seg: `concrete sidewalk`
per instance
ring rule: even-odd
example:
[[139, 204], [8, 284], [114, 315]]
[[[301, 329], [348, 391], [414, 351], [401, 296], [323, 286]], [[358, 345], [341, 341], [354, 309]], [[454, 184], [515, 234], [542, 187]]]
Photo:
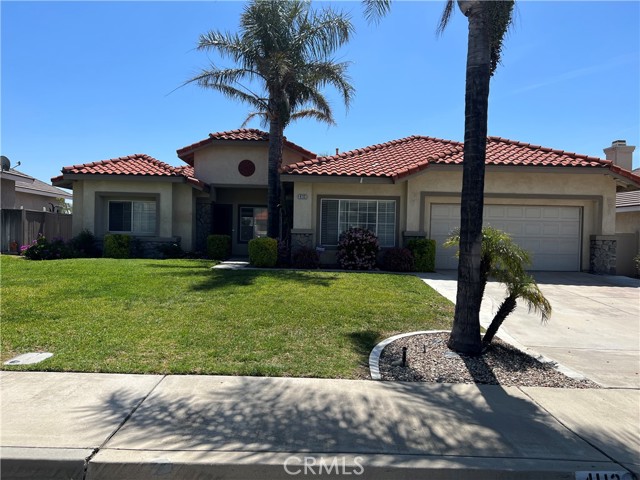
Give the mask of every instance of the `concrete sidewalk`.
[[[553, 309], [551, 319], [543, 325], [538, 314], [528, 312], [527, 307], [520, 302], [517, 309], [508, 317], [498, 333], [500, 338], [534, 355], [542, 354], [546, 359], [558, 362], [561, 370], [570, 375], [586, 377], [606, 387], [615, 388], [640, 388], [640, 280], [626, 277], [605, 276], [574, 272], [533, 272], [537, 282]], [[442, 271], [436, 273], [420, 274], [420, 278], [442, 295], [455, 303], [457, 286], [457, 271]], [[486, 288], [480, 315], [481, 324], [486, 328], [506, 295], [506, 288], [497, 282], [489, 282]]]
[[207, 478], [242, 479], [286, 479], [292, 476], [334, 478], [350, 474], [369, 479], [425, 478], [430, 479], [583, 479], [624, 478], [624, 471], [640, 472], [640, 391], [604, 389], [583, 390], [286, 378], [91, 374], [4, 371], [0, 373], [2, 409], [1, 456], [2, 478], [144, 479], [149, 478], [176, 479]]

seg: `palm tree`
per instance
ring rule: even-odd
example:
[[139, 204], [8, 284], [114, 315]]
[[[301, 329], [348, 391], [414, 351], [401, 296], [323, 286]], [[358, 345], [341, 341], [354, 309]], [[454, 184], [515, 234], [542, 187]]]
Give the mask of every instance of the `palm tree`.
[[348, 41], [353, 30], [350, 20], [343, 14], [327, 8], [318, 12], [311, 10], [309, 0], [254, 0], [248, 4], [241, 17], [239, 34], [212, 31], [199, 37], [198, 50], [212, 51], [235, 62], [235, 67], [221, 68], [213, 65], [185, 83], [197, 83], [200, 87], [215, 89], [230, 98], [247, 103], [253, 108], [243, 126], [256, 116], [269, 126], [268, 175], [268, 219], [267, 236], [274, 238], [279, 237], [281, 193], [280, 170], [285, 129], [291, 121], [301, 118], [312, 118], [331, 124], [335, 124], [329, 102], [320, 90], [327, 85], [337, 88], [347, 108], [354, 92], [347, 76], [348, 62], [335, 62], [330, 56]]
[[[481, 341], [483, 350], [489, 346], [496, 333], [504, 321], [516, 308], [518, 298], [522, 298], [527, 304], [530, 310], [540, 312], [544, 322], [548, 319], [552, 310], [551, 306], [540, 290], [534, 279], [524, 269], [532, 263], [529, 253], [513, 241], [510, 235], [498, 229], [486, 225], [482, 230], [481, 274], [481, 290], [483, 295], [489, 277], [493, 277], [507, 287], [508, 295], [500, 306]], [[459, 229], [455, 229], [443, 244], [446, 248], [460, 245], [460, 236]]]
[[540, 312], [542, 321], [546, 322], [550, 316], [552, 311], [552, 307], [539, 288], [533, 277], [527, 274], [520, 276], [514, 276], [508, 271], [503, 271], [495, 277], [507, 287], [508, 295], [503, 301], [491, 322], [482, 339], [483, 350], [487, 348], [490, 344], [498, 330], [504, 321], [515, 309], [517, 305], [517, 299], [520, 298], [524, 300], [528, 307], [529, 311]]
[[[469, 23], [465, 97], [465, 123], [460, 235], [457, 292], [455, 314], [452, 331], [448, 344], [449, 348], [460, 353], [472, 355], [480, 354], [482, 350], [479, 315], [483, 289], [481, 269], [481, 250], [482, 228], [489, 89], [490, 79], [500, 61], [502, 42], [512, 20], [514, 0], [457, 0], [458, 7], [467, 18]], [[391, 0], [364, 0], [366, 17], [376, 19], [388, 12]], [[443, 32], [454, 10], [454, 0], [447, 1], [437, 32]]]

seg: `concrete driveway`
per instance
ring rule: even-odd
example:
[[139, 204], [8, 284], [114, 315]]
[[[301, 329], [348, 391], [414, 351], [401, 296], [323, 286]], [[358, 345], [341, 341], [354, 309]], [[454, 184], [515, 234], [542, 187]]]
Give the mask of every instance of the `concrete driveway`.
[[[534, 275], [542, 291], [552, 305], [553, 313], [549, 322], [541, 325], [540, 316], [529, 312], [525, 305], [519, 303], [518, 308], [507, 319], [498, 333], [499, 337], [519, 347], [557, 362], [565, 373], [582, 375], [606, 387], [629, 388], [640, 388], [640, 280], [625, 277], [607, 276], [568, 272], [536, 272]], [[436, 273], [419, 275], [425, 282], [455, 304], [457, 271], [443, 271]], [[481, 312], [481, 323], [486, 329], [505, 296], [505, 288], [497, 282], [490, 282], [487, 286]]]

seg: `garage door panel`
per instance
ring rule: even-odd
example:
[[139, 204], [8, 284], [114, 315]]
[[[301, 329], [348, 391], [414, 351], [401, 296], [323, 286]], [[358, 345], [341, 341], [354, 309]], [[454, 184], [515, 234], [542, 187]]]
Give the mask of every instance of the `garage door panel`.
[[[484, 205], [484, 224], [510, 233], [515, 242], [531, 253], [533, 263], [530, 270], [578, 271], [580, 267], [581, 233], [581, 208], [575, 207], [504, 205]], [[437, 241], [436, 258], [436, 267], [441, 269], [457, 268], [456, 248], [445, 249], [442, 244], [452, 229], [459, 227], [460, 221], [460, 206], [455, 204], [433, 204], [431, 212], [431, 237]]]

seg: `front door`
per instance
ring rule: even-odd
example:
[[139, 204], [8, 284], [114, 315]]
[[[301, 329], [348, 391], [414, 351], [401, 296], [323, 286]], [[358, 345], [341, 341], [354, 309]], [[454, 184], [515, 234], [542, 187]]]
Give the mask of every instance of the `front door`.
[[233, 226], [233, 205], [229, 204], [213, 204], [212, 213], [212, 234], [232, 236]]

